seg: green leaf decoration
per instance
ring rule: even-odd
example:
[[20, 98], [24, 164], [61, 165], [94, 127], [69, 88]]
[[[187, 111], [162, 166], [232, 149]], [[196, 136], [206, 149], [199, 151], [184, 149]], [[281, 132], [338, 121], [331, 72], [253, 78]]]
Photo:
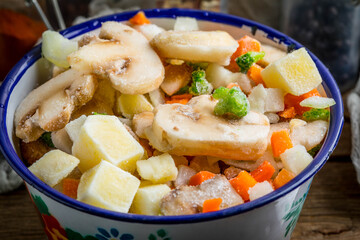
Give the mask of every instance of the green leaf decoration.
[[156, 236], [155, 234], [151, 234], [148, 236], [148, 240], [171, 240], [171, 238], [167, 236], [167, 232], [163, 229], [160, 229], [156, 232]]
[[74, 231], [74, 230], [67, 228], [65, 229], [67, 236], [67, 238], [70, 240], [98, 240], [97, 238], [92, 236], [88, 235], [84, 237], [79, 233]]
[[164, 237], [167, 235], [165, 230], [163, 229], [161, 229], [157, 231], [157, 234], [158, 236], [163, 238]]
[[148, 238], [148, 240], [157, 240], [157, 238], [154, 234], [150, 234]]
[[83, 236], [79, 233], [72, 230], [68, 228], [65, 229], [68, 239], [75, 240], [84, 240]]
[[292, 203], [292, 205], [289, 211], [283, 218], [286, 222], [289, 221], [290, 221], [287, 226], [286, 228], [285, 237], [291, 232], [292, 232], [295, 227], [296, 224], [307, 195], [307, 191], [306, 193], [296, 201]]
[[43, 214], [51, 216], [50, 215], [52, 214], [50, 214], [47, 206], [40, 196], [36, 196], [31, 194], [31, 196], [40, 213]]
[[85, 235], [84, 240], [98, 240], [98, 239], [92, 236], [86, 236]]

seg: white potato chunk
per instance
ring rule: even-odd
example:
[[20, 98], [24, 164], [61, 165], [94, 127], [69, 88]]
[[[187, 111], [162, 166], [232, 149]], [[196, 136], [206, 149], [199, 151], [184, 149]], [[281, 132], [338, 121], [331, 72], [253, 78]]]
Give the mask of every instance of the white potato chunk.
[[269, 193], [273, 191], [274, 191], [274, 189], [272, 185], [267, 181], [265, 181], [263, 182], [257, 183], [252, 187], [248, 190], [249, 196], [250, 201], [252, 201], [263, 196], [264, 196]]
[[311, 155], [309, 154], [304, 146], [300, 145], [295, 145], [295, 146], [291, 148], [286, 150], [284, 153], [280, 154], [281, 161], [283, 162], [285, 170], [286, 169], [292, 172], [297, 175], [303, 170], [311, 163], [313, 159]]
[[30, 166], [29, 169], [33, 174], [39, 178], [48, 185], [52, 187], [59, 183], [62, 179], [69, 175], [77, 166], [79, 163], [79, 159], [71, 155], [66, 153], [59, 150], [52, 150], [46, 154], [37, 161]]

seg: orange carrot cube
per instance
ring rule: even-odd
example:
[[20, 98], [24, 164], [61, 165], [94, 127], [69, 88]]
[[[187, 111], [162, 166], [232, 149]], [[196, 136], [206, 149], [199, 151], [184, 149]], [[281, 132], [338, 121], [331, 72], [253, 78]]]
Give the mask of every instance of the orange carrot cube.
[[265, 84], [262, 78], [261, 73], [261, 72], [263, 69], [262, 67], [256, 64], [253, 64], [249, 69], [247, 73], [247, 76], [257, 84], [255, 85], [262, 84], [265, 86]]
[[214, 177], [215, 175], [216, 174], [206, 171], [201, 171], [191, 177], [189, 180], [189, 185], [194, 186], [200, 185], [203, 182]]
[[130, 23], [136, 25], [150, 24], [151, 23], [146, 17], [144, 12], [143, 11], [139, 11], [138, 13], [131, 18], [129, 20]]
[[289, 93], [284, 96], [284, 101], [286, 109], [287, 108], [294, 107], [297, 114], [301, 115], [305, 112], [310, 110], [312, 108], [306, 107], [304, 107], [300, 105], [300, 102], [307, 98], [314, 96], [321, 96], [316, 88], [312, 90], [299, 96], [296, 96]]
[[237, 192], [243, 199], [244, 201], [248, 201], [249, 199], [249, 195], [248, 190], [256, 184], [258, 182], [246, 171], [241, 171], [238, 175], [238, 176], [228, 181], [230, 182], [230, 183]]
[[294, 178], [295, 176], [296, 175], [289, 171], [284, 168], [278, 173], [278, 174], [275, 178], [273, 182], [275, 189], [277, 189], [284, 185]]
[[294, 118], [296, 115], [296, 111], [294, 107], [291, 107], [287, 108], [283, 111], [278, 113], [279, 116], [284, 118], [291, 119], [289, 118]]
[[269, 180], [273, 175], [275, 171], [275, 168], [267, 161], [265, 161], [254, 170], [250, 172], [251, 176], [258, 182], [261, 182]]
[[250, 51], [258, 52], [261, 50], [261, 46], [260, 42], [255, 39], [250, 37], [246, 35], [240, 39], [238, 41], [239, 46], [238, 47], [231, 57], [230, 63], [227, 67], [230, 71], [237, 72], [239, 72], [239, 68], [236, 62], [236, 58]]
[[220, 206], [222, 202], [222, 199], [220, 198], [215, 198], [213, 199], [209, 199], [204, 201], [203, 205], [203, 209], [202, 211], [203, 213], [216, 211], [220, 210]]
[[289, 135], [289, 131], [287, 129], [283, 129], [285, 130], [282, 130], [274, 132], [273, 133], [271, 137], [271, 144], [274, 158], [275, 157], [280, 157], [280, 153], [281, 155], [286, 150], [292, 148], [293, 146], [292, 142]]
[[63, 178], [63, 194], [64, 194], [72, 198], [76, 199], [77, 197], [77, 191], [80, 180], [78, 179], [69, 178], [65, 178], [64, 180]]

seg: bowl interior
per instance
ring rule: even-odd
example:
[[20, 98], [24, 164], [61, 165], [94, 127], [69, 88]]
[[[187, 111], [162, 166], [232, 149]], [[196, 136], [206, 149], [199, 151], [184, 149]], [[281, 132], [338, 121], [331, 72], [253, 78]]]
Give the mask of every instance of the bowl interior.
[[[323, 87], [328, 96], [334, 98], [337, 104], [331, 108], [331, 117], [329, 131], [322, 148], [313, 161], [306, 169], [285, 186], [265, 196], [254, 201], [217, 212], [187, 216], [166, 217], [154, 216], [147, 216], [118, 213], [98, 208], [84, 204], [61, 194], [37, 179], [26, 167], [18, 156], [19, 150], [18, 141], [14, 135], [14, 114], [17, 107], [25, 96], [33, 89], [50, 78], [51, 74], [51, 65], [41, 57], [41, 46], [37, 46], [26, 55], [12, 70], [8, 75], [1, 87], [0, 104], [0, 126], [1, 130], [0, 141], [1, 148], [10, 164], [25, 181], [48, 196], [69, 206], [90, 213], [117, 219], [124, 219], [129, 221], [178, 223], [183, 222], [199, 221], [232, 215], [247, 211], [271, 202], [296, 188], [315, 174], [327, 160], [337, 144], [343, 124], [343, 105], [339, 90], [333, 78], [327, 69], [314, 55], [310, 54], [316, 64], [323, 79]], [[236, 39], [246, 34], [253, 35], [265, 43], [273, 45], [285, 50], [290, 46], [297, 48], [302, 47], [299, 43], [279, 32], [263, 25], [237, 17], [223, 14], [192, 10], [174, 9], [155, 9], [144, 11], [152, 22], [166, 29], [172, 29], [175, 16], [185, 16], [194, 17], [199, 20], [199, 28], [203, 30], [220, 30], [227, 31]], [[117, 14], [92, 20], [65, 30], [61, 33], [71, 39], [79, 38], [86, 33], [99, 31], [102, 22], [109, 21], [125, 21], [135, 14], [135, 12], [126, 12], [128, 13]]]

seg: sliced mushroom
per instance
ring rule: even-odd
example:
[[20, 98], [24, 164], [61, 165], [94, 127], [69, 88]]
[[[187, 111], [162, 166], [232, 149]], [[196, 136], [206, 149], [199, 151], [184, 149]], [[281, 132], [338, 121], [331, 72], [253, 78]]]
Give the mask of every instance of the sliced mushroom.
[[241, 204], [243, 203], [243, 199], [240, 196], [231, 185], [224, 175], [217, 175], [216, 176], [208, 180], [197, 186], [181, 186], [173, 190], [161, 200], [161, 210], [162, 214], [167, 215], [178, 215], [193, 214], [201, 212], [204, 201], [208, 199], [221, 198], [222, 202], [220, 206], [220, 210], [226, 208]]
[[95, 91], [97, 84], [97, 80], [91, 75], [85, 75], [75, 70], [71, 69], [58, 75], [32, 91], [28, 95], [19, 105], [15, 113], [16, 136], [20, 138], [25, 142], [33, 141], [39, 138], [44, 131], [55, 131], [63, 128], [68, 122], [73, 111], [86, 103], [91, 99]]
[[264, 115], [250, 111], [246, 116], [239, 120], [228, 120], [214, 115], [213, 112], [217, 101], [207, 94], [201, 96], [192, 98], [188, 105], [176, 104], [168, 104], [160, 105], [156, 108], [154, 120], [151, 127], [145, 129], [145, 133], [152, 146], [160, 151], [167, 151], [172, 154], [194, 156], [202, 155], [241, 160], [254, 160], [261, 156], [265, 151], [267, 146], [267, 138], [269, 131], [269, 124], [268, 120]]
[[107, 40], [86, 45], [68, 56], [68, 60], [72, 68], [87, 73], [94, 73], [110, 79], [114, 88], [125, 94], [143, 94], [151, 91], [159, 87], [164, 77], [164, 67], [159, 57], [151, 47], [148, 41], [143, 35], [132, 28], [123, 24], [115, 22], [107, 22], [103, 24], [99, 37]]
[[318, 120], [316, 121], [310, 122], [305, 125], [299, 125], [293, 128], [290, 134], [290, 135], [293, 145], [302, 145], [308, 150], [312, 149], [312, 148], [321, 143], [324, 138], [326, 135], [329, 125], [328, 121]]
[[85, 116], [92, 115], [95, 111], [96, 113], [112, 115], [114, 114], [113, 109], [115, 102], [115, 94], [116, 90], [112, 88], [111, 83], [108, 79], [99, 79], [98, 82], [98, 86], [91, 100], [85, 105], [81, 107], [72, 114], [71, 119], [73, 120], [83, 115], [87, 115]]
[[207, 62], [213, 62], [225, 66], [229, 64], [230, 58], [237, 48], [239, 44], [227, 32], [221, 31], [165, 31], [158, 34], [151, 40], [151, 44], [161, 57], [174, 59], [178, 59], [190, 61]]

